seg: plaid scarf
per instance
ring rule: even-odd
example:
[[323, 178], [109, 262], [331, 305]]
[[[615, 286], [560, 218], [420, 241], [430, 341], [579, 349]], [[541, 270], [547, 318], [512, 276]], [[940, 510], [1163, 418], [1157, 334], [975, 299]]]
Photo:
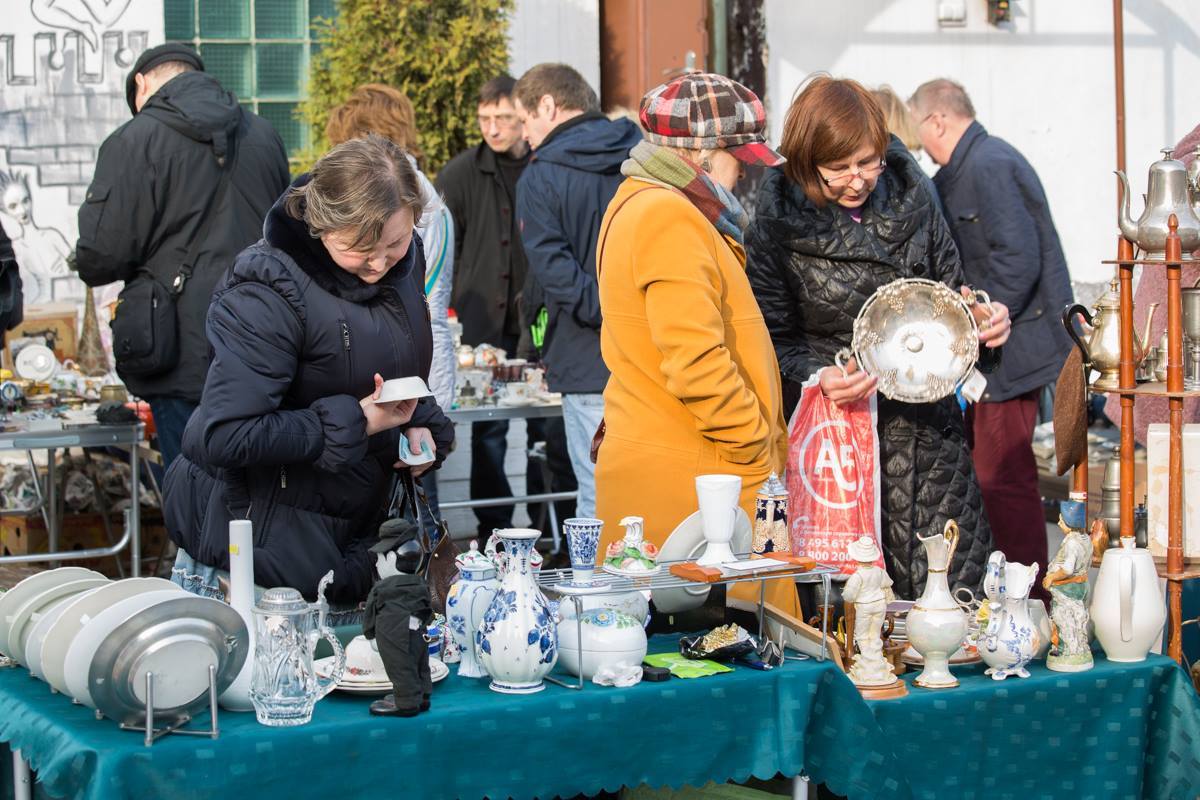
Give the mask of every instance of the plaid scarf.
[[665, 147], [644, 140], [631, 149], [630, 156], [621, 166], [622, 175], [660, 183], [679, 190], [720, 233], [733, 239], [740, 245], [744, 243], [744, 230], [748, 224], [748, 216], [740, 203], [732, 193], [713, 181], [693, 163]]

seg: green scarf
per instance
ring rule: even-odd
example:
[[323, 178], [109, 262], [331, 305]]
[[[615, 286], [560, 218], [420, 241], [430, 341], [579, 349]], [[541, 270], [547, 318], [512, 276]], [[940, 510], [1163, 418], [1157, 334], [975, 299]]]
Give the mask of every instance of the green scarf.
[[722, 233], [740, 244], [744, 244], [744, 231], [748, 223], [748, 216], [740, 203], [732, 193], [710, 179], [706, 174], [690, 161], [681, 157], [670, 149], [643, 140], [631, 150], [630, 157], [622, 164], [621, 171], [625, 176], [655, 181], [677, 189]]

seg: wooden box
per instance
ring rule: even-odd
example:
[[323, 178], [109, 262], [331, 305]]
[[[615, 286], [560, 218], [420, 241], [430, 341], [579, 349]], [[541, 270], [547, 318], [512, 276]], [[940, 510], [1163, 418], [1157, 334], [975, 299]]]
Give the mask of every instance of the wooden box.
[[[48, 552], [48, 534], [42, 515], [0, 517], [0, 555], [27, 555]], [[101, 514], [88, 514], [68, 514], [63, 521], [58, 549], [64, 551], [110, 547], [105, 531]], [[159, 572], [168, 571], [173, 561], [173, 548], [168, 541], [167, 533], [160, 512], [143, 508], [141, 516], [141, 548], [143, 560], [142, 574], [149, 575], [166, 544], [164, 560]], [[61, 562], [65, 565], [81, 566], [96, 570], [112, 578], [121, 577], [116, 565], [116, 557], [67, 560]], [[115, 514], [108, 518], [114, 544], [123, 534], [123, 515]], [[128, 546], [120, 555], [125, 575], [129, 575], [130, 556]], [[37, 566], [45, 568], [49, 564], [41, 561]]]

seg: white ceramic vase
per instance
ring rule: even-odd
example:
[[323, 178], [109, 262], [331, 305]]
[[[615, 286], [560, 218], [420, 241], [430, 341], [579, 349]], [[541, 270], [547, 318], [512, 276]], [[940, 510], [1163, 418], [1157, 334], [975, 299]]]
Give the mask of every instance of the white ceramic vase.
[[1002, 552], [996, 551], [989, 557], [984, 585], [990, 606], [988, 626], [980, 634], [978, 650], [982, 659], [990, 667], [984, 672], [995, 680], [1002, 680], [1012, 675], [1025, 678], [1030, 676], [1025, 666], [1036, 656], [1041, 643], [1041, 634], [1031, 615], [1028, 594], [1037, 575], [1038, 564], [1027, 566], [1014, 562], [1008, 564]]
[[255, 604], [254, 587], [254, 558], [253, 528], [250, 519], [229, 521], [230, 595], [228, 599], [231, 606], [242, 618], [246, 624], [249, 635], [248, 644], [248, 656], [243, 667], [232, 683], [219, 697], [220, 706], [230, 711], [245, 712], [255, 710], [250, 696], [251, 676], [253, 670], [255, 646], [255, 626], [252, 612]]
[[504, 545], [505, 563], [501, 583], [476, 634], [479, 660], [492, 679], [490, 689], [501, 693], [522, 694], [537, 692], [544, 688], [543, 679], [553, 668], [558, 658], [557, 629], [546, 598], [537, 586], [530, 563], [534, 545], [541, 534], [535, 529], [504, 529], [496, 533]]
[[952, 519], [947, 523], [945, 532], [926, 537], [917, 536], [927, 551], [928, 573], [924, 592], [907, 615], [906, 626], [910, 645], [924, 657], [924, 668], [914, 683], [925, 688], [951, 688], [958, 685], [958, 681], [949, 670], [949, 658], [963, 643], [967, 628], [966, 616], [949, 591], [947, 572], [958, 542], [958, 528]]
[[1110, 661], [1133, 662], [1143, 661], [1161, 635], [1167, 615], [1163, 594], [1151, 553], [1145, 548], [1136, 548], [1134, 538], [1121, 538], [1120, 547], [1108, 549], [1104, 552], [1098, 577], [1094, 588], [1090, 614], [1095, 627], [1095, 634]]
[[742, 485], [741, 476], [723, 474], [697, 475], [695, 482], [698, 504], [704, 531], [706, 546], [697, 563], [701, 565], [716, 565], [737, 560], [730, 547]]
[[478, 659], [475, 635], [500, 585], [495, 564], [477, 550], [476, 543], [472, 542], [471, 550], [457, 559], [459, 576], [449, 589], [447, 596], [447, 624], [451, 634], [460, 651], [458, 675], [465, 678], [486, 678], [487, 673]]

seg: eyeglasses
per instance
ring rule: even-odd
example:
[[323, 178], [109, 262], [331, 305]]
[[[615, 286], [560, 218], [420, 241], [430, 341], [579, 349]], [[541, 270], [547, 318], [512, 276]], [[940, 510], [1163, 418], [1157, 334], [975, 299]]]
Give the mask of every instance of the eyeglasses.
[[848, 186], [857, 178], [867, 181], [881, 174], [885, 167], [885, 162], [881, 159], [877, 164], [852, 169], [828, 178], [818, 172], [819, 177], [828, 186], [832, 188], [843, 188]]

